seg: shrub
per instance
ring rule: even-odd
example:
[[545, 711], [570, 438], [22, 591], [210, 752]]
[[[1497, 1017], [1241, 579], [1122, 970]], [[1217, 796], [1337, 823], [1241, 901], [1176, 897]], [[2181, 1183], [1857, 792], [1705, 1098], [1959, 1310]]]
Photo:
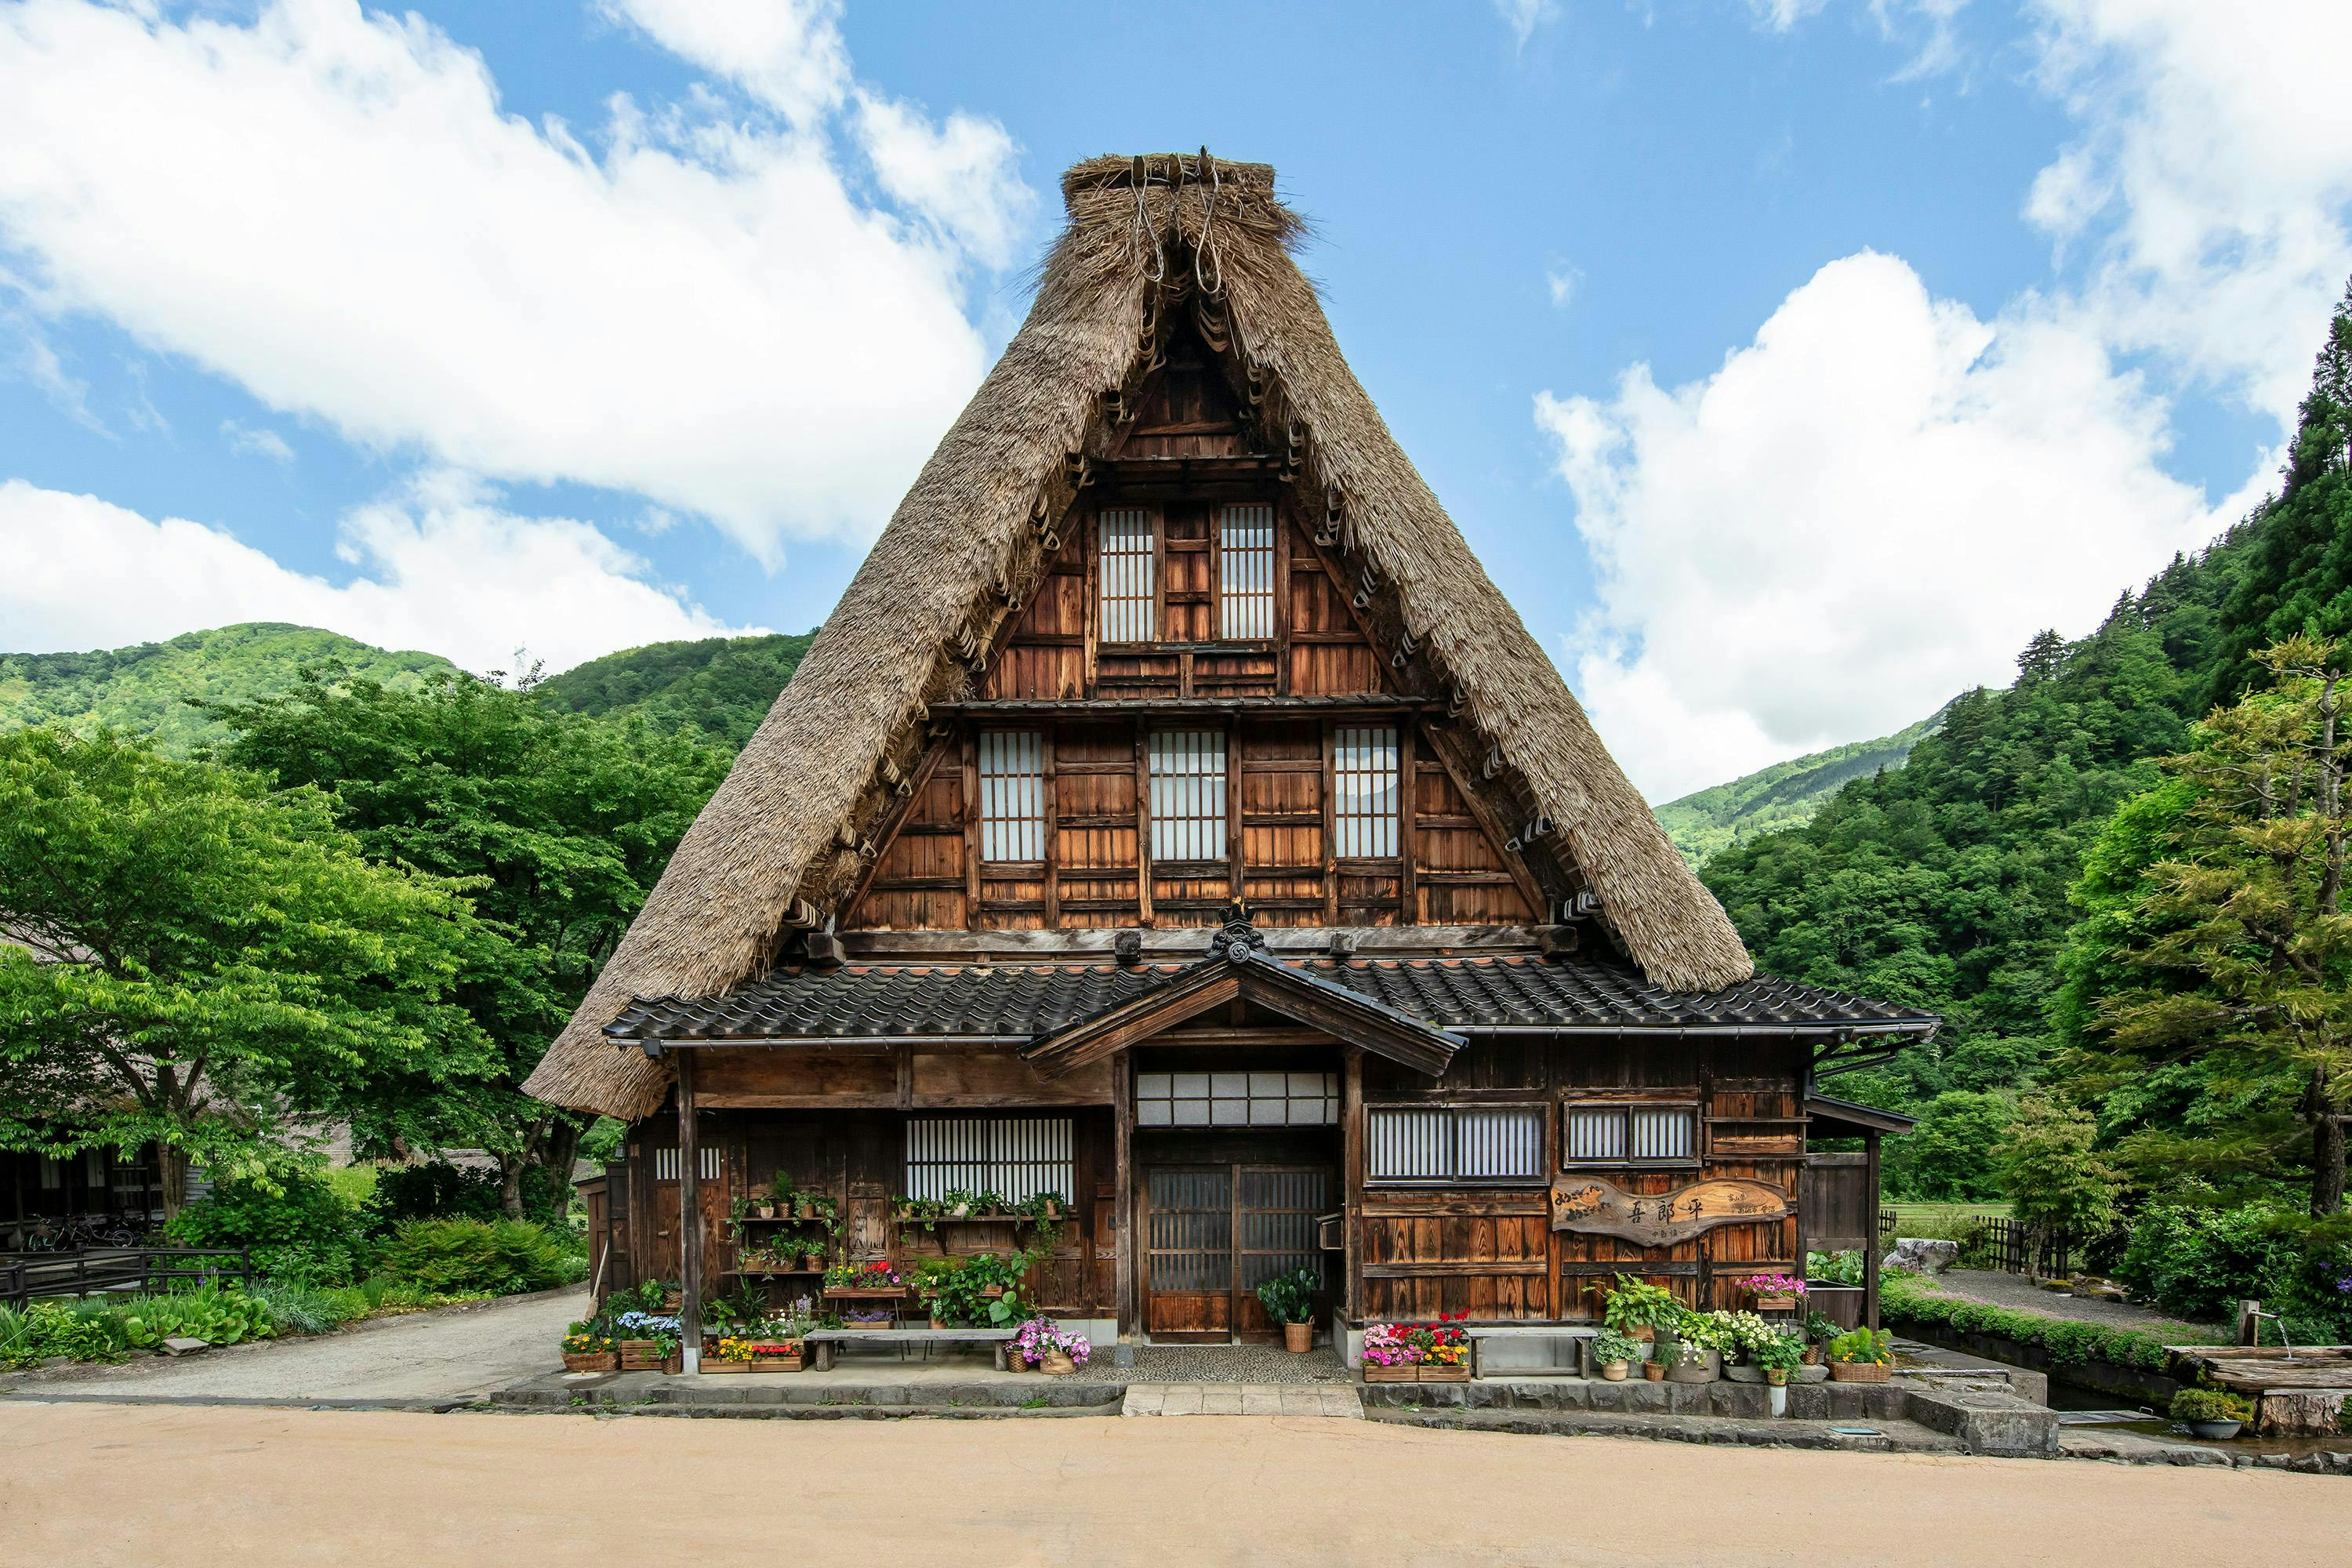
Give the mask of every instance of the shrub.
[[382, 1266], [387, 1274], [438, 1294], [488, 1293], [505, 1294], [554, 1288], [578, 1277], [578, 1258], [539, 1225], [502, 1220], [439, 1219], [410, 1221], [400, 1226], [382, 1247]]
[[2116, 1267], [2118, 1275], [2145, 1300], [2175, 1316], [2219, 1321], [2232, 1317], [2237, 1300], [2252, 1298], [2288, 1317], [2288, 1331], [2300, 1342], [2337, 1342], [2352, 1332], [2352, 1222], [2347, 1215], [2318, 1221], [2282, 1202], [2258, 1201], [2225, 1210], [2156, 1205], [2140, 1214]]
[[497, 1171], [477, 1167], [463, 1167], [439, 1160], [410, 1165], [381, 1167], [367, 1214], [373, 1230], [384, 1235], [409, 1220], [455, 1217], [493, 1222], [502, 1217], [500, 1181]]
[[273, 1328], [279, 1333], [313, 1334], [327, 1332], [364, 1315], [368, 1310], [364, 1294], [349, 1287], [326, 1289], [283, 1281], [266, 1281], [251, 1293], [268, 1313]]
[[2244, 1421], [2252, 1418], [2251, 1404], [2242, 1398], [2218, 1391], [2200, 1388], [2183, 1388], [2175, 1393], [2168, 1411], [2171, 1419], [2183, 1422], [2224, 1421]]
[[[1888, 1275], [1882, 1282], [1880, 1310], [1882, 1321], [1911, 1328], [1943, 1329], [1955, 1333], [1979, 1333], [2041, 1347], [2058, 1365], [2101, 1361], [2162, 1373], [2168, 1370], [2171, 1360], [2163, 1339], [2145, 1331], [1979, 1303], [1936, 1291], [1916, 1278], [1899, 1273]], [[2188, 1338], [2179, 1331], [2167, 1331], [2175, 1337]]]
[[356, 1215], [318, 1173], [299, 1169], [278, 1177], [276, 1192], [257, 1181], [227, 1182], [181, 1212], [165, 1228], [173, 1244], [187, 1247], [249, 1247], [256, 1269], [267, 1279], [311, 1287], [346, 1285], [367, 1269], [370, 1250]]

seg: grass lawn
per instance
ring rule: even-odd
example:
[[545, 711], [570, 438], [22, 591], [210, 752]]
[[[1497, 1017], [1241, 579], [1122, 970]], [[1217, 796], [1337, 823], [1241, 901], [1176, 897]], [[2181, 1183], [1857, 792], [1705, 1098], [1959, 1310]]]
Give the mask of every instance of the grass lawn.
[[1897, 1216], [1897, 1235], [1916, 1234], [1906, 1226], [1937, 1226], [1958, 1223], [1970, 1216], [2010, 1217], [2011, 1205], [2002, 1200], [1970, 1203], [1886, 1202], [1881, 1207], [1894, 1211]]

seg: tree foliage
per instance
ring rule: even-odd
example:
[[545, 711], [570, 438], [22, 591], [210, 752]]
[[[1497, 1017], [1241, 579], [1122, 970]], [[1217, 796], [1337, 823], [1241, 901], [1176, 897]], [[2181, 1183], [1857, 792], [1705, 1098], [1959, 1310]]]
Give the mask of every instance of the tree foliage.
[[710, 743], [738, 751], [748, 740], [793, 675], [816, 634], [812, 633], [660, 643], [619, 652], [584, 663], [538, 684], [534, 694], [541, 701], [575, 713], [616, 718], [636, 717], [659, 732], [685, 731]]
[[0, 735], [0, 922], [9, 938], [0, 952], [0, 1145], [64, 1153], [97, 1145], [163, 1147], [167, 1207], [178, 1208], [192, 1158], [225, 1176], [265, 1172], [272, 1152], [298, 1139], [304, 1117], [344, 1118], [386, 1135], [433, 1135], [429, 1107], [494, 1069], [493, 1043], [455, 994], [497, 944], [452, 880], [416, 869], [371, 863], [315, 790], [274, 793], [249, 773], [173, 760], [104, 731], [87, 737], [40, 726]]

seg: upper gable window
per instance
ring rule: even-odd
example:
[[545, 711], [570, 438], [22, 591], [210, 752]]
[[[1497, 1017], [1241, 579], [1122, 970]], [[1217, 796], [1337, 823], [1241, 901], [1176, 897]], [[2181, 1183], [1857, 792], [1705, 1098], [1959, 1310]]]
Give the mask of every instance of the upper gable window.
[[1275, 634], [1275, 515], [1273, 506], [1262, 504], [1226, 505], [1219, 520], [1220, 636], [1230, 640], [1271, 638]]
[[982, 731], [978, 738], [982, 860], [992, 862], [1032, 862], [1045, 859], [1045, 823], [1042, 735], [1034, 731]]
[[1099, 515], [1100, 640], [1106, 643], [1140, 643], [1152, 641], [1156, 634], [1155, 531], [1153, 513], [1142, 509], [1104, 510]]

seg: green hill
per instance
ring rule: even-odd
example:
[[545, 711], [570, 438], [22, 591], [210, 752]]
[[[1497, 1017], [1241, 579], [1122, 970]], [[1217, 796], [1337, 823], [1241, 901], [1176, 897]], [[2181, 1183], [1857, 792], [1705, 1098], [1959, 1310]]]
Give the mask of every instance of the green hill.
[[1693, 868], [1701, 867], [1715, 853], [1764, 833], [1803, 826], [1828, 798], [1849, 781], [1903, 764], [1917, 742], [1941, 727], [1941, 711], [1891, 736], [1849, 743], [1778, 763], [1725, 784], [1698, 791], [1655, 808], [1658, 820]]
[[280, 624], [253, 623], [185, 634], [165, 641], [108, 650], [44, 654], [0, 654], [0, 728], [48, 722], [102, 724], [128, 733], [153, 735], [165, 750], [184, 755], [221, 736], [220, 726], [186, 700], [236, 701], [275, 695], [290, 688], [302, 669], [332, 664], [391, 686], [413, 686], [457, 668], [438, 656], [419, 652], [392, 652], [328, 631]]
[[691, 729], [709, 740], [740, 751], [789, 679], [815, 637], [810, 633], [658, 643], [619, 652], [587, 662], [541, 682], [534, 689], [540, 698], [572, 710], [593, 715], [637, 714], [660, 730]]

